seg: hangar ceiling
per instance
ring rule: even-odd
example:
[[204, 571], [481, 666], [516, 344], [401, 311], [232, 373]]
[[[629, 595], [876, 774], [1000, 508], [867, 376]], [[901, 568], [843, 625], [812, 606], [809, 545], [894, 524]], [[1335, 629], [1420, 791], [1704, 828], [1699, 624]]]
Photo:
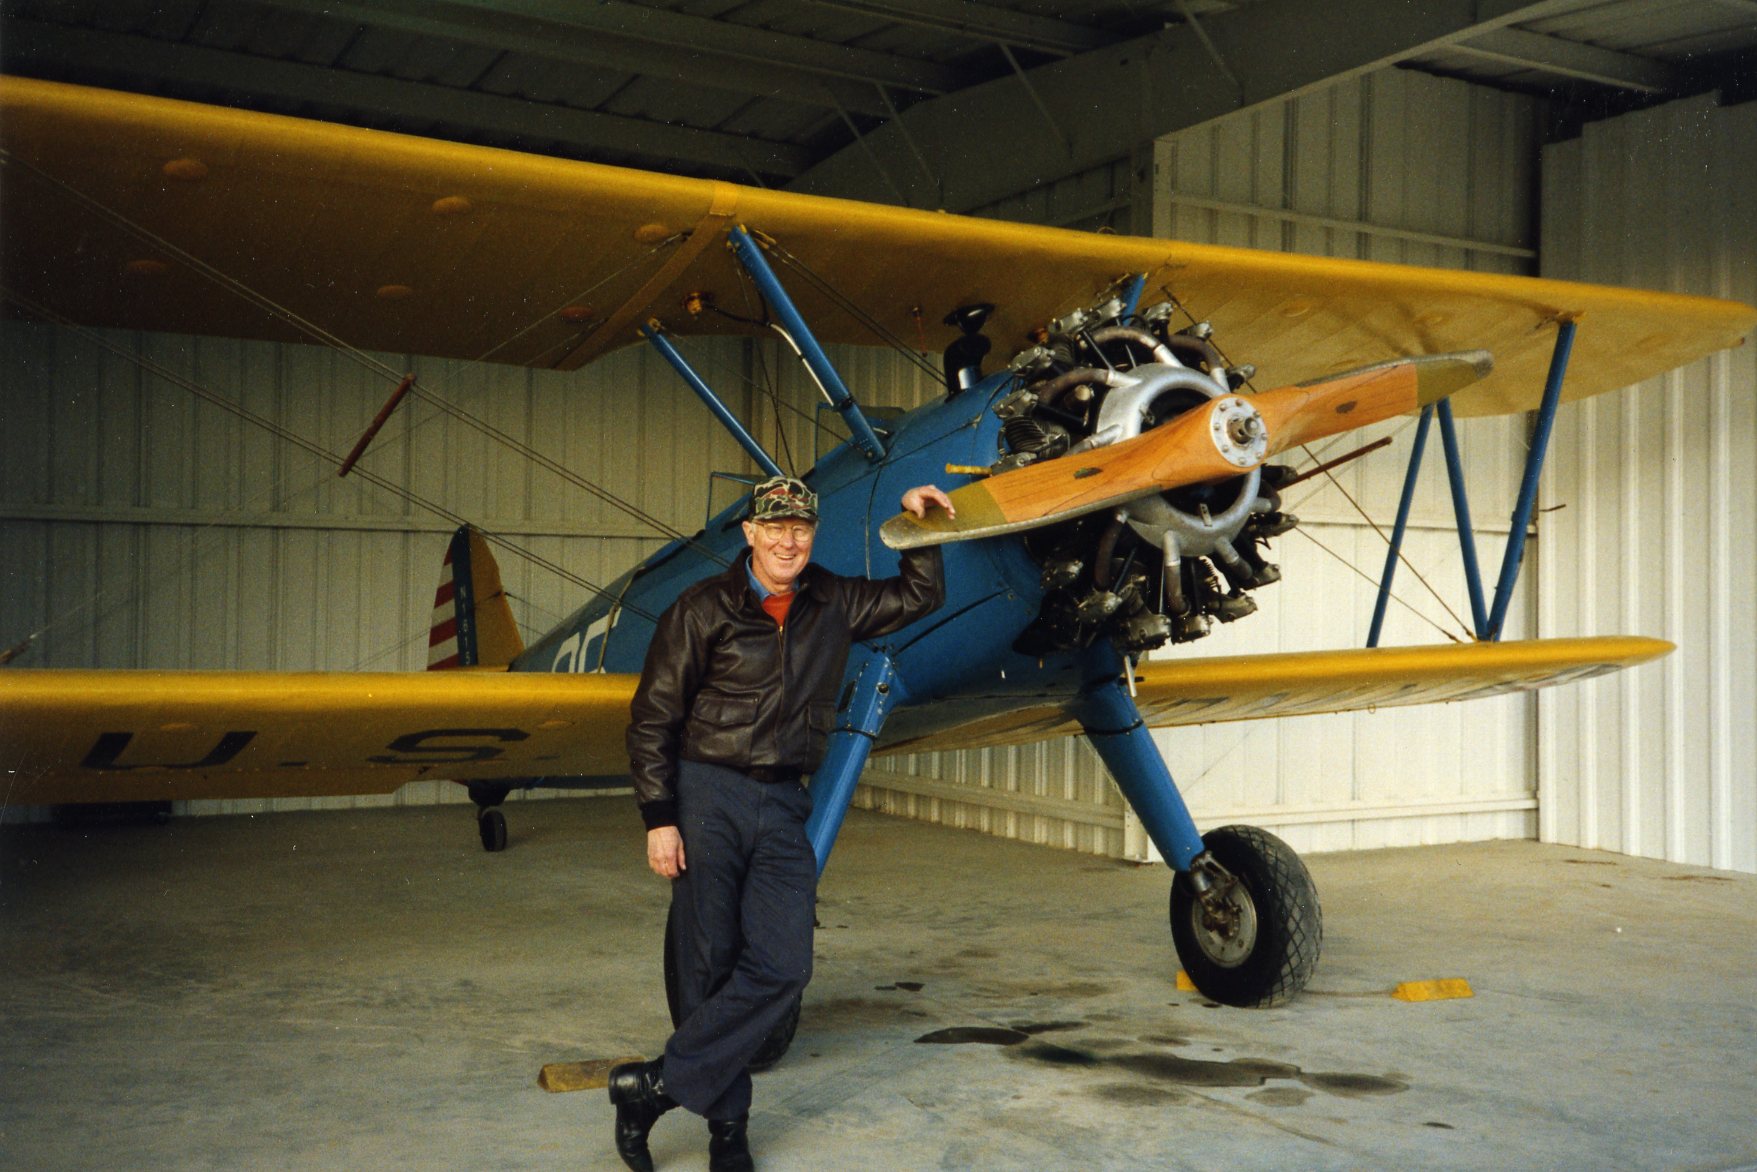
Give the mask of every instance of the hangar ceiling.
[[0, 64], [5, 71], [643, 168], [967, 211], [1120, 156], [1140, 142], [1362, 71], [1396, 65], [1557, 97], [1575, 121], [1716, 87], [1749, 87], [1757, 65], [1757, 0], [1431, 0], [1417, 5], [1370, 0], [1131, 0], [1084, 6], [1052, 0], [654, 0], [21, 0], [0, 8]]

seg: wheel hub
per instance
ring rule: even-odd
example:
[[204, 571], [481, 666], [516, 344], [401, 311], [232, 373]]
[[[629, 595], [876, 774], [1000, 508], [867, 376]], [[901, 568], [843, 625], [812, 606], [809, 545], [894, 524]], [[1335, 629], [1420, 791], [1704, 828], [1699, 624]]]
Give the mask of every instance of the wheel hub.
[[1191, 871], [1198, 897], [1190, 906], [1190, 919], [1194, 941], [1209, 960], [1223, 968], [1236, 968], [1250, 957], [1257, 941], [1258, 923], [1255, 903], [1245, 886], [1210, 854], [1205, 852], [1192, 863]]
[[1213, 903], [1199, 901], [1192, 905], [1191, 916], [1195, 940], [1206, 956], [1220, 967], [1233, 968], [1243, 964], [1250, 956], [1255, 946], [1257, 935], [1257, 916], [1254, 903], [1247, 892], [1235, 882], [1228, 891], [1215, 897]]

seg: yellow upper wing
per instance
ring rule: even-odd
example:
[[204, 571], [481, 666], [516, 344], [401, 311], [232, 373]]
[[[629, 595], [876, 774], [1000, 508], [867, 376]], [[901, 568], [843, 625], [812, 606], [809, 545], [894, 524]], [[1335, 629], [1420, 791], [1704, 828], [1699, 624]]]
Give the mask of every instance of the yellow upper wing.
[[623, 737], [637, 676], [459, 671], [402, 673], [341, 673], [16, 669], [0, 673], [0, 766], [6, 773], [5, 803], [36, 804], [391, 792], [408, 781], [433, 778], [463, 781], [559, 776], [616, 777], [629, 772]]
[[[568, 368], [635, 339], [634, 328], [655, 314], [678, 332], [723, 332], [747, 328], [714, 313], [689, 317], [685, 297], [697, 292], [746, 317], [754, 310], [722, 239], [739, 222], [769, 237], [899, 337], [937, 349], [951, 337], [940, 318], [959, 304], [990, 300], [1000, 306], [988, 329], [1002, 357], [1024, 343], [1030, 328], [1084, 303], [1124, 274], [1147, 273], [1149, 299], [1167, 290], [1214, 327], [1232, 357], [1257, 364], [1264, 386], [1288, 384], [1390, 358], [1480, 348], [1494, 352], [1496, 371], [1454, 400], [1463, 415], [1530, 409], [1539, 397], [1557, 318], [1581, 319], [1565, 395], [1573, 399], [1627, 385], [1741, 341], [1757, 314], [1742, 303], [1551, 281], [1083, 233], [747, 188], [41, 81], [0, 78], [0, 199], [8, 223], [0, 245], [7, 288], [83, 324], [310, 341], [311, 334], [191, 266], [189, 256], [299, 320], [357, 347]], [[782, 272], [801, 309], [826, 341], [875, 342], [868, 329], [798, 277]]]
[[[1147, 725], [1159, 727], [1337, 712], [1478, 698], [1573, 682], [1658, 658], [1674, 649], [1670, 642], [1634, 636], [1604, 637], [1153, 660], [1136, 668], [1136, 702]], [[1036, 704], [998, 696], [989, 713], [924, 736], [906, 737], [886, 744], [886, 751], [935, 751], [1020, 743], [1080, 732], [1070, 697], [1046, 698]]]

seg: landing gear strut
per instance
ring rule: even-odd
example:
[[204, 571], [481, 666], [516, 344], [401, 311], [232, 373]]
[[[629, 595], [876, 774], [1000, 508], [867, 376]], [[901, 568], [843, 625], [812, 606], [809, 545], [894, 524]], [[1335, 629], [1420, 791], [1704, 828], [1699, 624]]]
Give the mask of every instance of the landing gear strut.
[[469, 796], [477, 808], [477, 817], [479, 836], [484, 850], [493, 853], [504, 850], [507, 844], [507, 827], [504, 815], [499, 808], [510, 792], [510, 787], [478, 782], [468, 784]]
[[1094, 683], [1081, 695], [1080, 720], [1092, 743], [1159, 850], [1176, 872], [1171, 890], [1171, 928], [1178, 959], [1198, 990], [1219, 1003], [1248, 1008], [1283, 1004], [1304, 988], [1316, 967], [1322, 940], [1321, 912], [1310, 874], [1290, 846], [1265, 831], [1249, 826], [1223, 827], [1201, 837], [1125, 686], [1111, 672], [1111, 664], [1099, 658], [1094, 664]]

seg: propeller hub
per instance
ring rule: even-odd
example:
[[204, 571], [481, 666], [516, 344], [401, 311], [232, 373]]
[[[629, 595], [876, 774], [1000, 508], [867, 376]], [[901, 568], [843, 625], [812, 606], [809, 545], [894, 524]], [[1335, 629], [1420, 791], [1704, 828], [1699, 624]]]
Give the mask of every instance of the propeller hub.
[[1266, 425], [1255, 407], [1243, 399], [1235, 396], [1227, 396], [1214, 400], [1211, 406], [1211, 432], [1216, 448], [1224, 459], [1238, 468], [1249, 469], [1261, 463], [1266, 458], [1268, 437]]

